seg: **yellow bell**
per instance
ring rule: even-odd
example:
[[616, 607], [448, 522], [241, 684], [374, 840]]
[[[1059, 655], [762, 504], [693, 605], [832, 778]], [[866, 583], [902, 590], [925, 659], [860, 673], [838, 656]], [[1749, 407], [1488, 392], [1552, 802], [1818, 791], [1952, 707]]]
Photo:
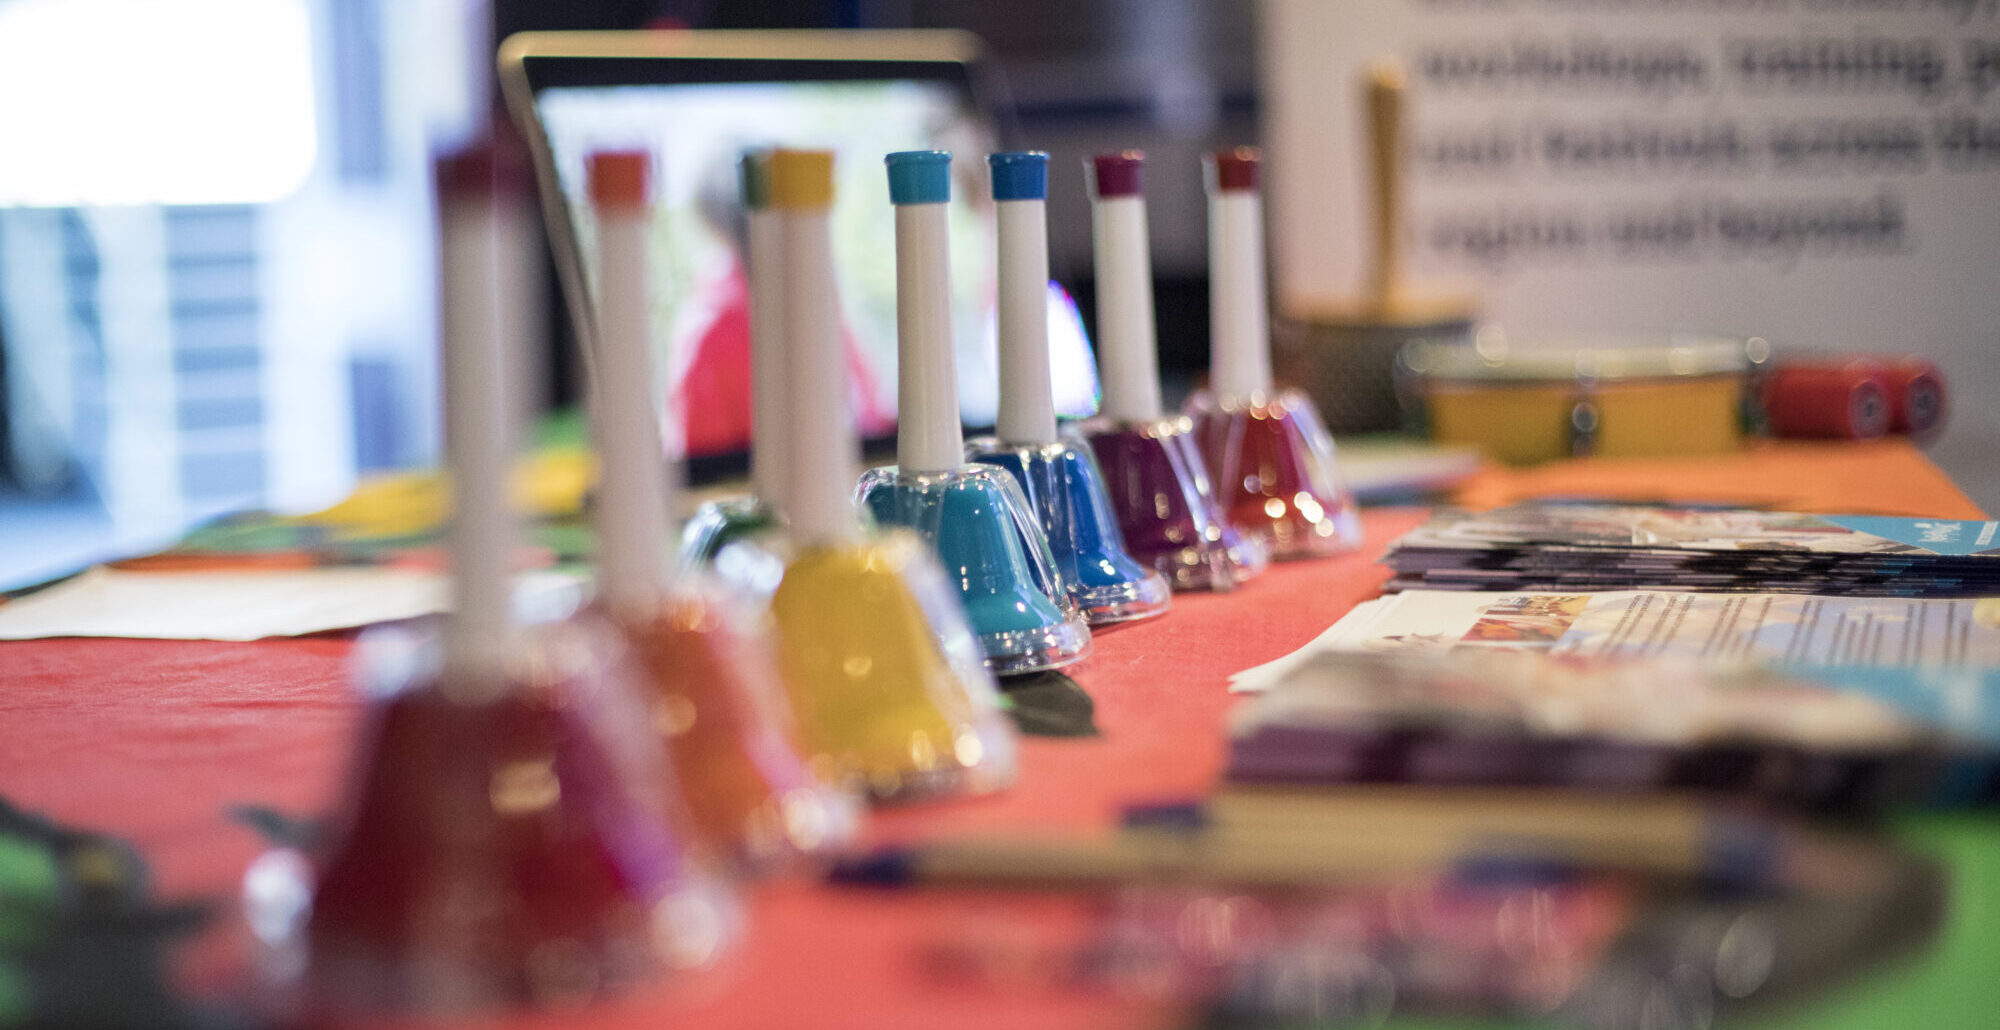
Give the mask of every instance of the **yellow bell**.
[[1006, 785], [1015, 775], [1015, 750], [1011, 727], [1000, 711], [998, 691], [956, 600], [923, 544], [911, 534], [896, 533], [865, 541], [803, 548], [789, 564], [771, 602], [778, 629], [781, 666], [805, 744], [826, 777], [855, 784], [877, 800], [904, 800], [948, 793], [983, 793]]

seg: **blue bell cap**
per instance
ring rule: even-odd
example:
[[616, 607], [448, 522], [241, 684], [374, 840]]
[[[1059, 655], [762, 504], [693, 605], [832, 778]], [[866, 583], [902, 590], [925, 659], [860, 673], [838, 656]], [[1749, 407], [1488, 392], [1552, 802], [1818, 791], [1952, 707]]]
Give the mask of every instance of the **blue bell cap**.
[[1049, 155], [1042, 151], [995, 152], [987, 157], [992, 181], [992, 198], [997, 201], [1022, 200], [1045, 200], [1047, 196], [1047, 172]]
[[892, 152], [885, 157], [890, 185], [890, 199], [895, 205], [944, 203], [949, 200], [951, 152], [939, 150]]

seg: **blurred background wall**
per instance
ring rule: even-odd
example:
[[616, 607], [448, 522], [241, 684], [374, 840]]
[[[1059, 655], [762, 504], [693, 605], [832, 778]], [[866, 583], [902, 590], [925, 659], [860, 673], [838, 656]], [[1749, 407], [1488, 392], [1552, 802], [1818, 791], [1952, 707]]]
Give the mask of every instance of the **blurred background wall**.
[[[494, 40], [524, 29], [954, 27], [983, 36], [1011, 94], [1017, 145], [1050, 150], [1052, 271], [1091, 313], [1089, 220], [1081, 160], [1096, 150], [1146, 149], [1163, 368], [1184, 382], [1206, 363], [1205, 227], [1198, 155], [1218, 145], [1271, 141], [1281, 112], [1287, 140], [1311, 139], [1335, 156], [1326, 174], [1351, 189], [1356, 172], [1348, 66], [1363, 48], [1404, 46], [1397, 26], [1350, 13], [1362, 8], [1419, 7], [1432, 16], [1587, 12], [1593, 4], [1497, 0], [1340, 4], [1206, 0], [568, 0], [176, 0], [0, 0], [0, 241], [0, 563], [26, 555], [57, 571], [77, 553], [164, 541], [192, 521], [240, 507], [311, 508], [336, 500], [360, 473], [433, 461], [437, 446], [435, 215], [428, 161], [484, 131], [494, 110], [490, 57]], [[1942, 340], [1916, 330], [1900, 338], [1828, 342], [1934, 353], [1957, 385], [1959, 418], [1935, 453], [1983, 505], [2000, 511], [2000, 457], [1985, 410], [1999, 384], [1991, 331]], [[1281, 205], [1317, 183], [1292, 166], [1273, 195], [1274, 275], [1283, 289], [1301, 247], [1355, 248], [1366, 228], [1344, 215], [1325, 223]], [[575, 400], [565, 321], [550, 275], [543, 403]], [[2000, 241], [1968, 255], [1961, 292], [1997, 293]], [[1323, 62], [1328, 94], [1272, 97]], [[1827, 17], [1830, 32], [1855, 32], [1836, 0], [1795, 0]], [[1997, 90], [1968, 101], [1985, 118], [2000, 101]], [[1991, 220], [1997, 189], [1966, 214]], [[1973, 5], [1973, 35], [2000, 33]]]
[[65, 571], [83, 558], [159, 545], [204, 518], [246, 508], [312, 509], [339, 499], [361, 472], [430, 461], [438, 449], [435, 232], [429, 161], [432, 148], [468, 137], [483, 120], [488, 11], [476, 4], [366, 0], [0, 0], [0, 202], [0, 562], [21, 577]]

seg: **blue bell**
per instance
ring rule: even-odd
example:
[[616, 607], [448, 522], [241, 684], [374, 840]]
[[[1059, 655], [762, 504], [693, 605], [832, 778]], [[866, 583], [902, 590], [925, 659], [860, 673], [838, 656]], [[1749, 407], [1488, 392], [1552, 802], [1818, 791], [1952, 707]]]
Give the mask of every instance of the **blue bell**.
[[1058, 572], [1071, 600], [1093, 627], [1135, 620], [1165, 613], [1171, 604], [1170, 588], [1161, 574], [1134, 559], [1128, 551], [1117, 518], [1110, 508], [1102, 472], [1087, 446], [1066, 438], [1050, 445], [1005, 445], [995, 438], [972, 440], [967, 449], [973, 460], [1007, 469], [1024, 494], [1031, 512], [1045, 534]]
[[990, 670], [1001, 675], [1045, 670], [1072, 663], [1089, 653], [1089, 630], [1065, 587], [1059, 567], [1025, 497], [1012, 479], [998, 468], [974, 464], [943, 472], [906, 472], [892, 466], [865, 473], [857, 490], [858, 503], [881, 525], [908, 527], [930, 544], [949, 581], [958, 588], [969, 622]]

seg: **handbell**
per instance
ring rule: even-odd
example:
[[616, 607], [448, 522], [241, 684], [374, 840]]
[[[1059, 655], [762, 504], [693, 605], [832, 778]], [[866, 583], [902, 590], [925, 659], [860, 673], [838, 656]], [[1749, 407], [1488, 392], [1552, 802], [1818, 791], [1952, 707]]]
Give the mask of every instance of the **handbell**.
[[[419, 676], [376, 706], [347, 811], [336, 823], [335, 846], [313, 862], [311, 907], [291, 933], [307, 955], [302, 1003], [315, 1016], [392, 1012], [451, 1013], [529, 1005], [572, 1005], [645, 982], [667, 968], [709, 966], [738, 931], [735, 903], [701, 872], [690, 841], [664, 815], [671, 809], [657, 747], [632, 699], [569, 627], [558, 627], [571, 646], [544, 637], [498, 682], [490, 671], [453, 670]], [[246, 877], [250, 918], [278, 949], [286, 932], [259, 898], [284, 897], [271, 880], [300, 868], [275, 854], [259, 860]]]
[[1090, 634], [1064, 586], [1057, 563], [1023, 493], [1005, 471], [989, 465], [973, 464], [947, 471], [920, 473], [894, 467], [873, 469], [863, 476], [856, 497], [880, 525], [908, 527], [931, 546], [949, 581], [956, 583], [965, 612], [989, 668], [1001, 675], [1047, 670], [1075, 662], [1089, 652]]
[[890, 153], [885, 160], [895, 218], [899, 379], [898, 465], [869, 471], [857, 486], [856, 501], [880, 524], [907, 527], [932, 546], [942, 567], [959, 588], [964, 609], [990, 669], [999, 674], [1041, 671], [1079, 660], [1089, 649], [1089, 630], [1061, 583], [1045, 534], [1017, 485], [1002, 470], [965, 461], [951, 328], [948, 203], [951, 155], [940, 150]]
[[1227, 523], [1241, 534], [1259, 541], [1273, 558], [1284, 559], [1325, 556], [1349, 552], [1359, 545], [1361, 530], [1355, 502], [1334, 472], [1334, 446], [1309, 398], [1294, 389], [1230, 400], [1200, 390], [1186, 402], [1198, 445], [1215, 480], [1217, 497]]
[[1166, 613], [1172, 600], [1168, 582], [1160, 572], [1136, 559], [1129, 549], [1109, 499], [1105, 476], [1086, 442], [1065, 433], [1056, 443], [1040, 446], [1024, 444], [1009, 446], [992, 437], [970, 440], [968, 450], [974, 459], [1007, 470], [1018, 483], [1045, 534], [1059, 576], [1070, 598], [1093, 627], [1136, 620]]
[[854, 794], [841, 790], [806, 761], [797, 723], [779, 671], [773, 634], [740, 599], [701, 581], [685, 581], [651, 607], [623, 608], [614, 617], [649, 685], [651, 726], [667, 740], [673, 774], [692, 830], [706, 846], [750, 872], [762, 871], [848, 842], [858, 829], [860, 813]]
[[1302, 558], [1344, 553], [1360, 545], [1360, 526], [1355, 502], [1336, 472], [1334, 444], [1311, 401], [1300, 391], [1275, 388], [1272, 380], [1259, 173], [1261, 156], [1255, 148], [1237, 147], [1216, 152], [1207, 158], [1211, 302], [1211, 372], [1209, 388], [1192, 394], [1186, 405], [1226, 521], [1239, 532], [1263, 542], [1273, 558]]
[[908, 533], [891, 532], [870, 543], [805, 548], [790, 563], [771, 604], [779, 628], [780, 664], [805, 745], [825, 775], [882, 801], [907, 801], [942, 795], [986, 793], [1009, 784], [1015, 774], [1015, 745], [1011, 729], [1000, 712], [997, 690], [961, 612], [955, 591], [937, 570], [924, 544]]
[[600, 254], [594, 346], [596, 375], [590, 395], [593, 434], [604, 469], [595, 513], [598, 531], [596, 612], [625, 644], [658, 735], [666, 742], [676, 791], [694, 836], [710, 850], [753, 872], [792, 857], [843, 842], [856, 829], [858, 800], [815, 777], [802, 756], [762, 615], [697, 572], [668, 579], [667, 515], [680, 478], [665, 460], [654, 404], [647, 241], [650, 229], [650, 156], [644, 152], [594, 152], [587, 162]]
[[1106, 477], [1107, 493], [1120, 521], [1125, 543], [1135, 557], [1153, 565], [1177, 589], [1229, 589], [1259, 572], [1268, 560], [1261, 545], [1230, 529], [1215, 501], [1205, 463], [1192, 435], [1192, 420], [1163, 414], [1157, 365], [1145, 202], [1140, 182], [1143, 154], [1128, 151], [1095, 156], [1090, 163], [1094, 248], [1098, 294], [1099, 353], [1104, 391], [1100, 415], [1081, 426]]
[[358, 649], [375, 671], [362, 682], [376, 696], [353, 778], [324, 844], [310, 856], [282, 849], [259, 858], [245, 876], [245, 913], [267, 952], [275, 987], [304, 1007], [291, 1015], [309, 1022], [388, 1013], [446, 1014], [524, 1005], [575, 1005], [642, 982], [673, 966], [707, 966], [734, 935], [736, 906], [701, 870], [699, 850], [686, 836], [659, 738], [649, 732], [637, 688], [615, 642], [587, 620], [526, 627], [513, 615], [509, 560], [517, 534], [504, 485], [517, 425], [513, 386], [518, 353], [501, 341], [491, 176], [473, 156], [443, 164], [446, 442], [455, 499], [449, 537], [453, 612], [442, 636], [441, 653], [404, 648], [398, 662], [384, 662], [373, 644]]
[[751, 493], [709, 501], [698, 508], [684, 526], [680, 552], [682, 569], [691, 571], [709, 566], [732, 544], [754, 541], [782, 529], [784, 471], [785, 360], [781, 329], [783, 294], [779, 257], [779, 216], [770, 203], [770, 151], [759, 149], [743, 152], [738, 161], [739, 197], [745, 212], [746, 229], [742, 259], [747, 297], [751, 387]]
[[909, 533], [864, 535], [851, 495], [859, 447], [845, 410], [846, 372], [835, 333], [838, 320], [829, 218], [833, 197], [831, 152], [778, 150], [771, 155], [772, 206], [779, 212], [784, 297], [782, 331], [789, 363], [785, 504], [793, 551], [769, 603], [777, 628], [780, 669], [806, 749], [825, 774], [856, 785], [881, 801], [990, 790], [1010, 782], [1015, 772], [1013, 731], [999, 710], [998, 691], [967, 624], [958, 592], [947, 585], [926, 545]]
[[1049, 345], [1046, 201], [1048, 155], [1038, 151], [994, 153], [988, 156], [997, 221], [1000, 371], [1000, 403], [995, 436], [969, 441], [967, 456], [1010, 472], [1028, 501], [1028, 508], [1045, 537], [1068, 597], [1093, 627], [1164, 614], [1170, 604], [1170, 590], [1164, 576], [1134, 559], [1127, 549], [1105, 491], [1103, 475], [1085, 443], [1060, 431], [1056, 420]]
[[1227, 524], [1212, 495], [1204, 460], [1194, 438], [1192, 420], [1183, 416], [1142, 421], [1088, 420], [1081, 427], [1104, 474], [1106, 490], [1130, 554], [1159, 571], [1176, 590], [1230, 590], [1264, 570], [1269, 558], [1260, 542], [1244, 537]]

